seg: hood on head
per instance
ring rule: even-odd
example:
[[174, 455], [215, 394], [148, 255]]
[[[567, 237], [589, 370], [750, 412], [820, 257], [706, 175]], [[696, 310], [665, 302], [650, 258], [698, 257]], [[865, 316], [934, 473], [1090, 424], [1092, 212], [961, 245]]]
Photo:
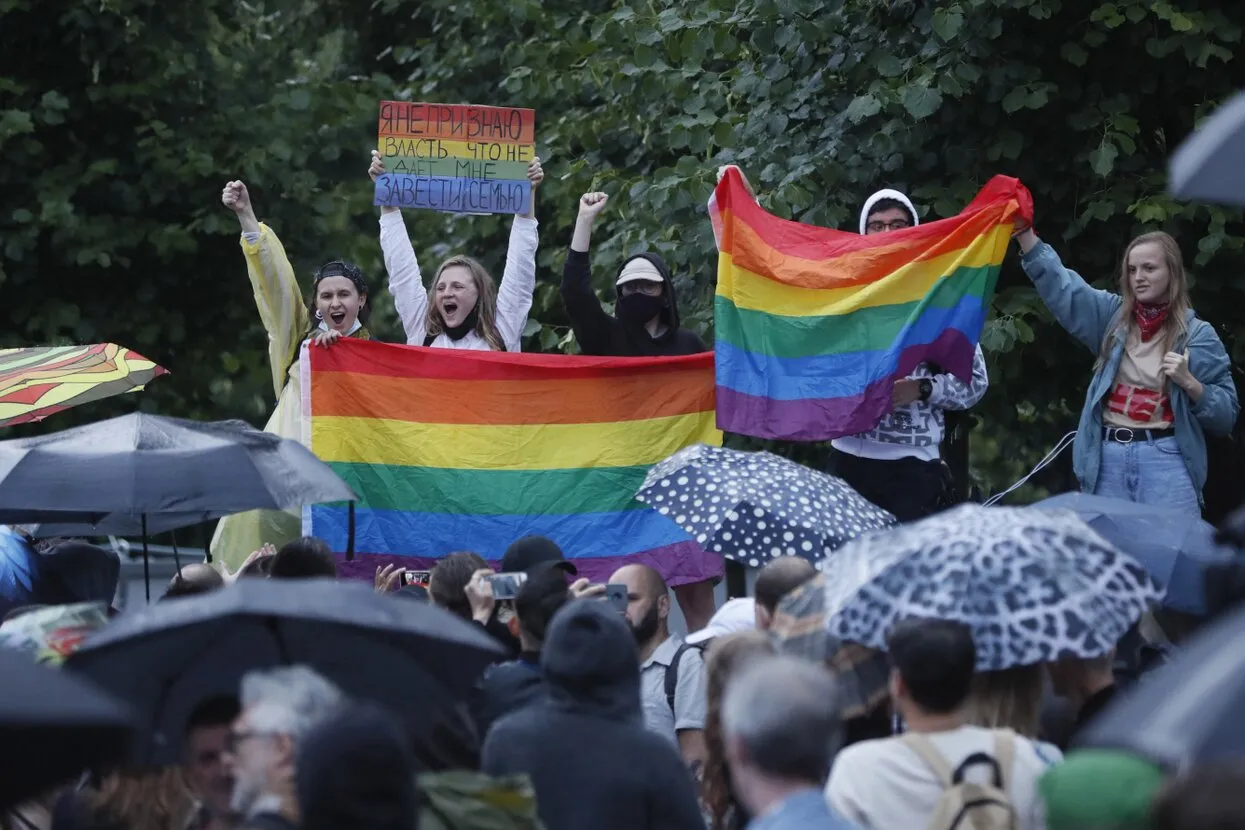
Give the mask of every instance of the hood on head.
[[[627, 258], [619, 270], [619, 276], [629, 262], [638, 259], [644, 259], [651, 263], [663, 277], [665, 305], [661, 312], [662, 320], [671, 331], [677, 330], [680, 326], [680, 318], [677, 305], [677, 297], [671, 274], [668, 267], [661, 256], [655, 253], [646, 252], [633, 255]], [[620, 293], [616, 285], [616, 293]]]
[[569, 703], [615, 717], [638, 717], [640, 713], [640, 673], [637, 647], [632, 633], [623, 616], [609, 603], [590, 599], [570, 602], [557, 612], [550, 625], [541, 653], [541, 663], [552, 697], [560, 703]]
[[408, 830], [415, 825], [417, 808], [414, 753], [395, 716], [371, 703], [350, 704], [313, 728], [302, 741], [296, 766], [296, 787], [305, 830]]
[[913, 227], [920, 224], [919, 216], [913, 204], [905, 194], [893, 189], [882, 189], [871, 195], [866, 201], [860, 214], [859, 223], [859, 234], [865, 236], [868, 216], [875, 205], [883, 199], [891, 199], [899, 202], [907, 208], [913, 219]]

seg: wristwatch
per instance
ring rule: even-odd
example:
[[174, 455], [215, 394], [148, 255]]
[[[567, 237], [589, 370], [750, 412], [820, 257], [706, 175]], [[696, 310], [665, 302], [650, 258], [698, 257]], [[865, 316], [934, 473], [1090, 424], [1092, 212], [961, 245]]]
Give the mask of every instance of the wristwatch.
[[919, 389], [919, 399], [923, 402], [927, 402], [931, 396], [933, 391], [932, 379], [924, 378], [918, 381]]

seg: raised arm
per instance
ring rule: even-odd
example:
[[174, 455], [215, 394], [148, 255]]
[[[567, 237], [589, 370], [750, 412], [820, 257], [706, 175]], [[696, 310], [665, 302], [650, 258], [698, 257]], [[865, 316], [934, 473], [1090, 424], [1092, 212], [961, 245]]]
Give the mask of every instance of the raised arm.
[[539, 239], [535, 209], [536, 191], [544, 177], [539, 157], [535, 158], [529, 166], [527, 175], [532, 184], [531, 208], [527, 214], [514, 216], [502, 279], [498, 288], [496, 324], [508, 352], [521, 352], [522, 333], [532, 305], [536, 270], [536, 255]]
[[1119, 296], [1111, 292], [1093, 288], [1078, 274], [1065, 267], [1052, 247], [1041, 241], [1030, 226], [1016, 235], [1022, 254], [1021, 262], [1023, 269], [1033, 282], [1041, 298], [1061, 325], [1091, 351], [1097, 353], [1113, 317], [1120, 308], [1122, 302]]
[[[380, 242], [388, 276], [388, 287], [404, 330], [407, 344], [422, 346], [426, 335], [428, 304], [427, 292], [422, 282], [422, 275], [399, 208], [391, 206], [382, 206], [380, 221]], [[373, 181], [385, 172], [382, 158], [377, 151], [373, 151], [369, 174]]]
[[287, 372], [309, 327], [309, 317], [299, 289], [294, 271], [276, 234], [257, 220], [246, 186], [242, 181], [230, 181], [222, 191], [222, 203], [237, 215], [242, 231], [241, 243], [257, 307], [269, 339], [269, 358], [275, 394], [278, 398], [287, 381]]
[[560, 293], [577, 340], [584, 352], [592, 354], [601, 352], [593, 343], [608, 340], [608, 334], [615, 321], [606, 313], [591, 286], [591, 268], [589, 250], [594, 222], [606, 206], [609, 197], [604, 193], [588, 193], [581, 196], [578, 215], [563, 272]]

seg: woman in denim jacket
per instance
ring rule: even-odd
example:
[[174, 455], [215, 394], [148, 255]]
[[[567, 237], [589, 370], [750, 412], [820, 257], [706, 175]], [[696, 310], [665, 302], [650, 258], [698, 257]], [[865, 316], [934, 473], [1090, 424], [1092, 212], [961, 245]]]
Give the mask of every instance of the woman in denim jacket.
[[1240, 408], [1225, 347], [1211, 325], [1198, 318], [1190, 305], [1187, 276], [1177, 242], [1165, 232], [1147, 233], [1132, 240], [1124, 254], [1119, 277], [1119, 294], [1090, 287], [1081, 276], [1066, 268], [1052, 247], [1040, 241], [1030, 226], [1016, 232], [1022, 255], [1022, 266], [1048, 308], [1066, 330], [1098, 356], [1074, 444], [1074, 471], [1084, 492], [1199, 513], [1207, 474], [1206, 433], [1226, 436], [1233, 428]]

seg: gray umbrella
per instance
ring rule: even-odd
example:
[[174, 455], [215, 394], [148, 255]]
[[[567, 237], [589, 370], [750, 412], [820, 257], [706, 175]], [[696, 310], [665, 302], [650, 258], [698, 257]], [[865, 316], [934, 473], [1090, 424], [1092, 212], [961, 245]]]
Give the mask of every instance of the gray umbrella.
[[377, 595], [369, 584], [322, 579], [300, 580], [242, 580], [221, 590], [160, 603], [119, 617], [93, 635], [66, 661], [66, 669], [83, 674], [135, 708], [147, 725], [149, 741], [137, 761], [161, 765], [179, 761], [186, 721], [196, 704], [217, 694], [237, 694], [242, 676], [250, 670], [297, 664], [309, 666], [353, 696], [371, 699], [431, 725], [436, 709], [468, 697], [484, 669], [501, 656], [502, 649], [483, 629], [439, 608], [395, 596]]
[[243, 421], [201, 422], [136, 413], [43, 436], [0, 441], [0, 523], [89, 526], [97, 533], [128, 535], [142, 532], [141, 516], [148, 516], [147, 532], [159, 532], [252, 509], [286, 510], [316, 503], [355, 500], [355, 493], [325, 464], [300, 443], [257, 430]]
[[1245, 93], [1241, 93], [1221, 107], [1188, 138], [1183, 142], [1169, 162], [1169, 187], [1173, 195], [1181, 198], [1233, 205], [1245, 205]]
[[356, 500], [356, 494], [325, 464], [300, 443], [258, 430], [241, 421], [202, 422], [136, 413], [43, 436], [0, 441], [0, 524], [38, 524], [38, 535], [136, 535], [163, 532], [253, 509], [285, 510], [318, 503]]

